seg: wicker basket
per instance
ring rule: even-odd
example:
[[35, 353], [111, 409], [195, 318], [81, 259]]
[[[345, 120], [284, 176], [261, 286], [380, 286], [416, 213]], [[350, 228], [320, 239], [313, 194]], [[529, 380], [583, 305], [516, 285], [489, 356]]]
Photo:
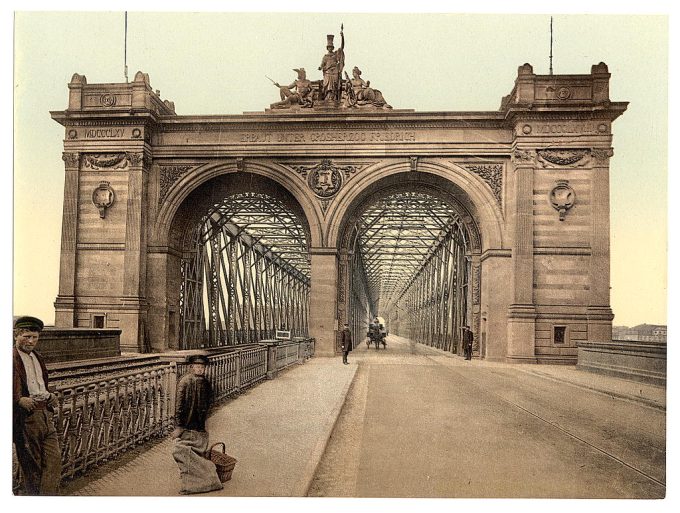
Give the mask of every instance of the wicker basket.
[[[217, 473], [221, 482], [225, 482], [231, 479], [233, 470], [237, 461], [236, 459], [226, 454], [226, 448], [224, 442], [219, 442], [212, 445], [206, 454], [206, 458], [213, 462], [216, 466]], [[214, 449], [218, 445], [222, 445], [222, 453]]]

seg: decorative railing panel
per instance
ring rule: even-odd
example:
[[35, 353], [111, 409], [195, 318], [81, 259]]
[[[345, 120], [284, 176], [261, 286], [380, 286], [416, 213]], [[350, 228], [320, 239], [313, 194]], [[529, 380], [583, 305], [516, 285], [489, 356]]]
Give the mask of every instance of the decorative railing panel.
[[302, 358], [307, 359], [311, 358], [314, 354], [315, 350], [315, 338], [309, 338], [299, 341], [300, 347], [300, 353]]
[[265, 378], [267, 374], [267, 348], [262, 347], [257, 348], [241, 350], [241, 365], [240, 369], [241, 387], [249, 386]]
[[68, 478], [86, 470], [90, 467], [115, 456], [138, 443], [148, 440], [154, 436], [162, 436], [170, 430], [173, 424], [176, 375], [175, 363], [167, 363], [147, 370], [102, 381], [90, 381], [75, 385], [56, 386], [55, 393], [58, 400], [58, 407], [55, 412], [55, 421], [62, 451], [62, 477]]
[[[229, 352], [208, 356], [210, 363], [206, 370], [206, 376], [211, 381], [213, 392], [213, 400], [218, 401], [239, 392], [242, 388], [252, 385], [258, 381], [266, 378], [267, 364], [267, 349], [260, 347], [239, 348]], [[178, 363], [178, 379], [188, 371], [188, 363]]]
[[293, 364], [297, 363], [301, 360], [300, 353], [301, 344], [297, 343], [288, 343], [277, 346], [277, 364], [276, 366], [277, 370], [282, 370]]
[[[54, 416], [62, 453], [62, 478], [69, 479], [104, 461], [111, 460], [127, 450], [154, 437], [167, 435], [174, 426], [175, 399], [177, 379], [189, 370], [186, 363], [164, 362], [146, 362], [146, 368], [133, 367], [126, 375], [121, 368], [105, 369], [103, 379], [82, 379], [75, 384], [73, 376], [57, 378], [57, 384], [52, 388], [59, 401]], [[215, 402], [227, 397], [268, 377], [268, 358], [272, 347], [254, 345], [246, 348], [238, 348], [226, 353], [209, 355], [210, 364], [206, 371], [213, 387]], [[276, 370], [280, 370], [314, 355], [315, 339], [309, 338], [276, 346]]]

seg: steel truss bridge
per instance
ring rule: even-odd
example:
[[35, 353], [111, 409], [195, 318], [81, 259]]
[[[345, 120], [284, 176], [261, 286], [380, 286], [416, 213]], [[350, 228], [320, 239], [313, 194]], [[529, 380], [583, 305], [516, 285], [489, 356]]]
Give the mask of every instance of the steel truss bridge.
[[[191, 238], [193, 250], [185, 254], [182, 264], [180, 349], [187, 349], [252, 343], [274, 338], [276, 330], [288, 330], [294, 338], [308, 336], [310, 278], [309, 237], [304, 224], [285, 204], [266, 194], [249, 192], [229, 196], [214, 206], [186, 236]], [[469, 235], [457, 212], [443, 200], [422, 192], [393, 192], [370, 203], [354, 226], [350, 264], [349, 320], [356, 340], [361, 341], [371, 319], [378, 315], [387, 319], [388, 331], [453, 352], [460, 351], [461, 328], [470, 316], [468, 281], [470, 273]]]

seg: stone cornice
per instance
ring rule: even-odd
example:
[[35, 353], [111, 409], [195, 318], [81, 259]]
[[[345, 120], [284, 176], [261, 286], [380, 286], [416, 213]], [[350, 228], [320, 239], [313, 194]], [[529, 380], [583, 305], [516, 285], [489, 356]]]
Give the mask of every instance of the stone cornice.
[[137, 110], [131, 111], [130, 109], [122, 110], [118, 109], [114, 111], [88, 111], [80, 112], [58, 111], [50, 111], [51, 118], [63, 126], [93, 126], [128, 125], [157, 124], [158, 117], [152, 112], [147, 110], [141, 111]]
[[563, 106], [551, 104], [549, 107], [535, 104], [530, 104], [518, 106], [509, 109], [504, 114], [507, 121], [511, 123], [526, 121], [569, 120], [607, 120], [612, 121], [619, 117], [627, 108], [628, 102], [608, 102], [598, 105], [584, 105], [580, 106], [568, 105]]
[[154, 124], [147, 118], [142, 118], [134, 117], [132, 118], [94, 118], [69, 120], [63, 123], [64, 126], [73, 127], [90, 127], [113, 126], [134, 126], [136, 127]]
[[172, 122], [159, 124], [159, 132], [199, 132], [232, 131], [264, 131], [275, 132], [291, 130], [291, 124], [298, 130], [322, 130], [326, 131], [335, 130], [349, 131], [353, 130], [362, 131], [378, 130], [429, 129], [464, 129], [475, 128], [498, 129], [510, 129], [504, 122], [497, 119], [422, 120], [387, 121], [383, 122], [377, 120], [355, 121], [347, 121], [335, 119], [325, 120], [321, 119], [307, 120], [263, 120], [259, 122], [248, 119], [238, 120], [208, 119], [179, 121], [173, 118]]

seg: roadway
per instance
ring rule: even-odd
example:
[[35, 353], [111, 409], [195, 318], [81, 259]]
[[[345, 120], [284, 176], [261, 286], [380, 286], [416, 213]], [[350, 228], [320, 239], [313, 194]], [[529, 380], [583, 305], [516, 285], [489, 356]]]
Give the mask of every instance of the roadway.
[[[290, 369], [218, 407], [207, 422], [212, 439], [226, 441], [228, 452], [239, 460], [232, 479], [219, 491], [204, 495], [228, 497], [268, 496], [377, 497], [448, 497], [659, 498], [665, 495], [665, 389], [585, 372], [569, 367], [507, 364], [475, 360], [470, 361], [390, 335], [387, 350], [368, 349], [361, 343], [350, 355], [350, 365], [342, 365], [341, 358], [316, 358]], [[171, 455], [172, 440], [166, 439], [150, 447], [144, 447], [94, 470], [65, 485], [64, 495], [120, 495], [173, 496], [179, 492], [179, 473]]]
[[498, 497], [602, 498], [659, 498], [665, 495], [665, 418], [663, 389], [579, 371], [571, 367], [502, 364], [474, 360], [468, 361], [391, 335], [386, 351], [360, 345], [350, 358], [359, 368], [339, 419], [308, 494], [318, 496], [385, 497]]

